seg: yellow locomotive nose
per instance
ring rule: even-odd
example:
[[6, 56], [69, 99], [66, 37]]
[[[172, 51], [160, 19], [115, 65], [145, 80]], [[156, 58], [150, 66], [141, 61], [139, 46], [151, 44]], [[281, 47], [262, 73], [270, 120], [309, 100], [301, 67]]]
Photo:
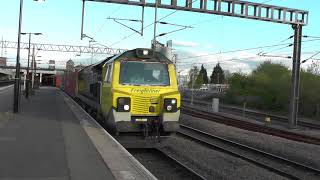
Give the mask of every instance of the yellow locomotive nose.
[[105, 126], [118, 132], [139, 132], [143, 131], [140, 127], [141, 124], [145, 124], [151, 122], [159, 122], [158, 127], [162, 129], [166, 132], [170, 132], [174, 131], [179, 119], [180, 110], [180, 94], [178, 90], [175, 68], [173, 62], [158, 52], [148, 49], [135, 49], [108, 58], [100, 62], [87, 67], [79, 71], [78, 82], [78, 89], [77, 98], [95, 110], [101, 119]]
[[134, 115], [158, 115], [160, 112], [160, 105], [159, 101], [160, 97], [153, 97], [155, 96], [150, 97], [150, 95], [148, 96], [146, 96], [132, 95], [132, 112], [130, 112]]

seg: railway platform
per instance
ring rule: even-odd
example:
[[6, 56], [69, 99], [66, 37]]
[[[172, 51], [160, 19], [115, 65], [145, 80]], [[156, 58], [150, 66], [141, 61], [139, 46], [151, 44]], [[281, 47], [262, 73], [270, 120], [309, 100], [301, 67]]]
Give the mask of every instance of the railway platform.
[[14, 114], [11, 112], [13, 87], [4, 91], [0, 91], [0, 128], [0, 180], [35, 180], [39, 179], [44, 180], [86, 180], [139, 179], [155, 179], [155, 177], [147, 170], [116, 141], [97, 123], [70, 98], [61, 91], [55, 88], [43, 87], [36, 91], [36, 95], [32, 96], [27, 100], [21, 97], [21, 105], [19, 114]]

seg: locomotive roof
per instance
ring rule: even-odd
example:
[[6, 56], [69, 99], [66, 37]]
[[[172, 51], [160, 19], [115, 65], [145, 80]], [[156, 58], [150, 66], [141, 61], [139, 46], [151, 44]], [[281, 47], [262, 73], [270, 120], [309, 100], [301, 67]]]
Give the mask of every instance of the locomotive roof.
[[84, 70], [89, 68], [93, 68], [99, 70], [101, 70], [101, 67], [109, 60], [113, 57], [115, 56], [109, 56], [111, 57], [107, 57], [105, 60], [97, 62], [98, 63], [92, 64], [81, 69], [80, 69], [79, 73], [80, 72]]
[[113, 56], [107, 57], [105, 60], [98, 62], [92, 65], [93, 67], [94, 68], [99, 69], [107, 62], [111, 59], [117, 55], [115, 55]]
[[[109, 63], [114, 61], [118, 59], [119, 58], [128, 58], [138, 60], [145, 60], [155, 62], [165, 62], [172, 63], [172, 61], [171, 61], [161, 53], [156, 51], [154, 51], [150, 49], [146, 49], [136, 48], [138, 49], [129, 50], [117, 55], [110, 57], [103, 61], [101, 65], [108, 62]], [[143, 55], [138, 55], [137, 51], [143, 51], [145, 50], [153, 54], [149, 55], [149, 54], [144, 57]]]
[[[106, 63], [109, 63], [114, 61], [118, 59], [119, 58], [128, 58], [136, 60], [145, 60], [153, 62], [164, 62], [173, 63], [169, 59], [159, 52], [151, 50], [152, 49], [146, 49], [136, 48], [138, 49], [129, 50], [124, 52], [117, 55], [111, 56], [106, 58], [106, 59], [91, 65], [86, 67], [81, 70], [83, 70], [87, 68], [93, 68], [97, 70], [101, 70], [102, 66]], [[144, 51], [142, 50], [147, 50], [150, 52], [152, 52], [152, 55], [149, 55], [145, 57], [142, 57], [137, 54], [137, 50], [138, 52], [139, 50]]]

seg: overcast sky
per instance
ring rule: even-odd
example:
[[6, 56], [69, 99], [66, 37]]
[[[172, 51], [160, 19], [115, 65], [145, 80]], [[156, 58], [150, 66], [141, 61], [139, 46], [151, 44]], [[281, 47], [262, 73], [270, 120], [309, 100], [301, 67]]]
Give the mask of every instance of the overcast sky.
[[[249, 72], [258, 64], [268, 59], [291, 66], [291, 59], [277, 58], [264, 58], [256, 55], [260, 52], [266, 52], [270, 54], [287, 56], [292, 54], [292, 47], [280, 46], [253, 50], [241, 51], [233, 53], [223, 53], [227, 51], [283, 43], [291, 43], [293, 39], [285, 40], [293, 34], [292, 26], [280, 24], [213, 15], [179, 11], [172, 14], [173, 10], [158, 9], [158, 18], [171, 14], [161, 21], [194, 27], [158, 38], [162, 44], [169, 40], [173, 40], [173, 46], [178, 56], [178, 69], [186, 73], [191, 66], [204, 64], [210, 73], [215, 63], [220, 62], [222, 67], [232, 72], [238, 71]], [[34, 2], [30, 0], [24, 0], [22, 32], [42, 32], [42, 36], [32, 37], [32, 42], [57, 44], [88, 45], [88, 39], [80, 41], [80, 32], [82, 0], [47, 0], [43, 3]], [[134, 32], [106, 18], [111, 17], [137, 19], [141, 19], [141, 7], [106, 3], [86, 2], [85, 26], [84, 32], [101, 44], [114, 48], [131, 49], [141, 47], [150, 47], [153, 36], [153, 26], [145, 28], [144, 37], [137, 34], [127, 37]], [[310, 11], [309, 24], [303, 30], [303, 35], [320, 36], [320, 0], [256, 0], [252, 2], [264, 2], [275, 5]], [[10, 41], [17, 41], [18, 18], [19, 8], [19, 0], [0, 0], [0, 38]], [[57, 60], [57, 65], [62, 67], [65, 61], [72, 59], [77, 63], [90, 63], [90, 54], [82, 54], [76, 57], [76, 53], [50, 53], [41, 51], [37, 54], [46, 62], [51, 59]], [[316, 52], [320, 50], [320, 41], [303, 42], [302, 59], [307, 58]], [[145, 25], [151, 24], [154, 19], [154, 8], [145, 8]], [[14, 64], [16, 56], [16, 49], [4, 49], [3, 54], [9, 58], [9, 63]], [[179, 27], [164, 25], [158, 25], [157, 34], [165, 33], [176, 29]], [[123, 22], [127, 25], [136, 29], [140, 29], [140, 24], [135, 22]], [[21, 50], [22, 64], [27, 57], [27, 50]], [[100, 60], [106, 56], [93, 55], [93, 62]], [[28, 42], [27, 36], [22, 36], [22, 42]], [[311, 61], [302, 65], [307, 66]]]

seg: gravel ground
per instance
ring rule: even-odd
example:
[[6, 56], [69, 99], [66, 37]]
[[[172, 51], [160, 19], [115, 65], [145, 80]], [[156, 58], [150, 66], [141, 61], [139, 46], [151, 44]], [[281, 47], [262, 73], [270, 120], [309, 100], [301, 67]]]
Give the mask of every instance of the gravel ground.
[[253, 132], [232, 127], [206, 120], [198, 118], [193, 117], [188, 115], [182, 114], [180, 119], [180, 123], [194, 127], [207, 132], [235, 141], [275, 154], [280, 155], [286, 158], [303, 163], [316, 168], [320, 168], [320, 146], [303, 143], [293, 141], [269, 135]]
[[264, 180], [283, 180], [288, 179], [283, 177], [262, 168], [256, 166], [246, 161], [218, 151], [216, 151], [192, 141], [181, 137], [173, 136], [160, 143], [158, 148], [164, 152], [173, 156], [177, 159], [184, 163], [191, 168], [208, 179], [223, 180]]

